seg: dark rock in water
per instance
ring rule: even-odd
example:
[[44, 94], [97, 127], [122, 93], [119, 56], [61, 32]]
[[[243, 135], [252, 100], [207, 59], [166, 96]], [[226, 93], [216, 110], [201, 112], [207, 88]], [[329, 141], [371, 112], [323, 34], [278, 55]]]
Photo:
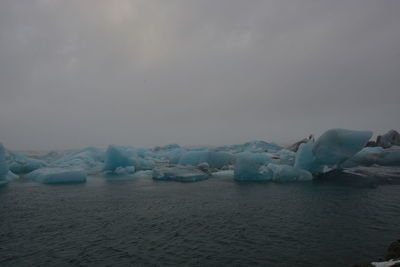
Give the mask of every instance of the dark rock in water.
[[400, 240], [399, 240], [392, 242], [389, 247], [388, 247], [386, 256], [386, 260], [395, 259], [396, 259], [400, 258]]
[[394, 167], [370, 166], [372, 167], [357, 167], [345, 169], [335, 169], [331, 171], [317, 175], [314, 180], [314, 183], [319, 184], [325, 184], [345, 186], [356, 187], [369, 187], [373, 188], [380, 185], [389, 184], [400, 184], [400, 168]]
[[384, 148], [388, 148], [394, 145], [398, 146], [399, 144], [400, 146], [400, 135], [397, 131], [393, 130], [391, 130], [386, 133], [386, 134], [377, 137], [376, 145]]

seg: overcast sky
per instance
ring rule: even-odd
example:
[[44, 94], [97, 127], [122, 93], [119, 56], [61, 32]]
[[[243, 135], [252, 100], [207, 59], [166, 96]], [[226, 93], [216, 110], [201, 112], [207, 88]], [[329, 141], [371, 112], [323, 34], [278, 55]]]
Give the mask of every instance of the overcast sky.
[[0, 142], [10, 149], [59, 149], [92, 146], [105, 147], [110, 144], [142, 146], [146, 147], [171, 143], [201, 145], [233, 144], [258, 139], [286, 144], [304, 137], [311, 133], [318, 134], [329, 128], [369, 129], [379, 134], [393, 128], [399, 130], [400, 94], [400, 0], [321, 1], [199, 0], [91, 0], [0, 0]]

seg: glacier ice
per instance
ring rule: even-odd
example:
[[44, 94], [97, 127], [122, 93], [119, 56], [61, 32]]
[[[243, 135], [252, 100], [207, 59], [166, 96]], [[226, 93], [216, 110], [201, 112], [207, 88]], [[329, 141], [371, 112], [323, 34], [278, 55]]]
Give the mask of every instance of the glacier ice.
[[89, 147], [82, 150], [75, 152], [71, 152], [66, 154], [60, 158], [52, 162], [51, 165], [53, 167], [58, 167], [67, 168], [71, 167], [83, 169], [88, 170], [95, 170], [100, 171], [103, 164], [105, 156], [105, 152], [93, 147]]
[[325, 167], [338, 167], [342, 163], [353, 156], [363, 148], [371, 137], [373, 132], [367, 131], [357, 131], [342, 129], [332, 129], [327, 131], [323, 134], [314, 142], [312, 140], [305, 144], [300, 145], [299, 149], [296, 156], [295, 167], [307, 170], [313, 173], [321, 172]]
[[210, 168], [215, 168], [219, 169], [225, 166], [230, 165], [235, 162], [235, 156], [229, 153], [224, 152], [204, 151], [191, 151], [183, 154], [180, 158], [178, 165], [187, 165], [196, 166], [204, 162], [208, 164]]
[[356, 154], [351, 158], [342, 164], [342, 166], [347, 168], [351, 167], [360, 166], [369, 166], [375, 164], [383, 166], [400, 166], [400, 147], [396, 146], [391, 146], [393, 147], [385, 149], [381, 147], [366, 147]]
[[140, 157], [135, 149], [130, 147], [126, 147], [120, 146], [110, 145], [107, 150], [105, 154], [105, 161], [104, 165], [103, 170], [108, 171], [115, 171], [119, 167], [123, 167], [134, 166], [136, 170], [148, 170], [153, 169], [155, 165], [153, 160]]
[[238, 181], [267, 181], [272, 180], [273, 172], [266, 166], [270, 163], [272, 163], [272, 159], [265, 154], [246, 152], [238, 154], [235, 165], [234, 170], [234, 179]]
[[48, 184], [53, 184], [74, 183], [82, 183], [86, 182], [86, 174], [83, 170], [68, 168], [53, 168], [47, 167], [45, 168], [41, 168], [29, 173], [26, 177], [31, 180], [37, 182]]
[[266, 166], [271, 170], [272, 170], [273, 176], [272, 180], [278, 182], [300, 181], [309, 181], [313, 179], [313, 177], [311, 173], [305, 170], [296, 168], [292, 166], [283, 164], [277, 165], [279, 164], [270, 163]]
[[6, 159], [4, 146], [0, 143], [0, 180], [5, 180], [7, 175], [9, 171], [8, 165]]
[[7, 176], [9, 172], [8, 163], [7, 165], [5, 154], [5, 150], [2, 144], [0, 142], [0, 186], [3, 185], [7, 184], [8, 182]]
[[299, 147], [297, 152], [296, 155], [294, 167], [299, 169], [303, 169], [311, 172], [312, 173], [317, 173], [322, 171], [323, 166], [319, 165], [319, 164], [316, 160], [314, 153], [313, 155], [314, 142], [315, 141], [311, 140], [310, 141], [306, 143], [302, 143]]
[[10, 152], [11, 160], [9, 167], [10, 170], [14, 173], [19, 174], [28, 173], [37, 169], [47, 166], [47, 163], [43, 161], [38, 159], [30, 158], [20, 153], [16, 152]]
[[119, 167], [121, 167], [134, 166], [133, 162], [131, 158], [131, 157], [135, 156], [134, 150], [126, 147], [119, 147], [114, 145], [110, 145], [107, 150], [106, 152], [104, 168], [102, 169], [110, 171], [114, 171]]
[[280, 159], [279, 163], [282, 164], [293, 166], [295, 162], [296, 154], [296, 153], [287, 149], [283, 149], [277, 152], [277, 155], [278, 153]]
[[157, 180], [170, 181], [189, 182], [193, 182], [207, 179], [211, 176], [209, 173], [198, 168], [193, 166], [184, 166], [176, 165], [174, 166], [162, 166], [154, 168], [152, 175], [153, 179]]
[[331, 166], [338, 165], [354, 155], [364, 147], [368, 141], [372, 136], [372, 132], [368, 131], [358, 131], [342, 129], [332, 129], [327, 131], [319, 137], [315, 143], [313, 150], [316, 160], [326, 165]]

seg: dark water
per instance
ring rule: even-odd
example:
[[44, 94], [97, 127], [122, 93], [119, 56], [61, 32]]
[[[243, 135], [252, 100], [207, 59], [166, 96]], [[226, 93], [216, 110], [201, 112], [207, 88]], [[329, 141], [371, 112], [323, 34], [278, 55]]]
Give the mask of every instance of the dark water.
[[400, 237], [400, 186], [382, 186], [372, 189], [314, 185], [310, 183], [274, 184], [240, 184], [226, 178], [215, 178], [202, 182], [187, 184], [168, 182], [155, 182], [147, 178], [140, 178], [130, 181], [110, 183], [99, 177], [92, 177], [87, 184], [54, 186], [25, 182], [14, 183], [0, 189], [0, 266], [168, 266], [222, 266], [226, 265], [239, 266], [257, 265], [271, 266], [349, 266], [358, 262], [368, 262], [383, 256], [389, 243]]

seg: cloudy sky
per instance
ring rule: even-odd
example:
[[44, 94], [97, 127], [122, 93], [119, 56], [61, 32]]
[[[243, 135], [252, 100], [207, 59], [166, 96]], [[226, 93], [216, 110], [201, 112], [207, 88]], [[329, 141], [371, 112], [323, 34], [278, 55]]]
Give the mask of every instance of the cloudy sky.
[[86, 0], [0, 0], [0, 142], [10, 149], [59, 149], [92, 146], [104, 147], [110, 144], [150, 146], [172, 143], [201, 145], [232, 144], [258, 139], [287, 144], [312, 133], [318, 134], [329, 128], [369, 129], [379, 134], [393, 128], [399, 130], [400, 94], [400, 0], [311, 1], [261, 0]]

